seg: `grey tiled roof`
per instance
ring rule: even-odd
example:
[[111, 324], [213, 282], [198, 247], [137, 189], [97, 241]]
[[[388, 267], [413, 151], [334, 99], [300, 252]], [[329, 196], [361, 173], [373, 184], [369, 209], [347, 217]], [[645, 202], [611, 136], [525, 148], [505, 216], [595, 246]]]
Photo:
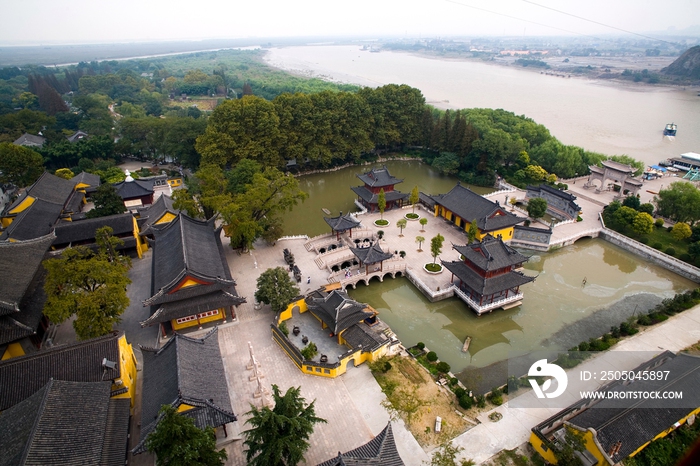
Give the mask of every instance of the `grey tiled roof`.
[[335, 231], [342, 232], [360, 226], [360, 221], [356, 218], [349, 214], [342, 215], [342, 211], [339, 216], [335, 217], [324, 217], [324, 219], [329, 226]]
[[475, 242], [471, 244], [462, 246], [452, 245], [454, 249], [464, 256], [466, 260], [473, 263], [480, 269], [486, 271], [491, 271], [513, 266], [522, 263], [527, 262], [528, 258], [518, 252], [514, 249], [504, 243], [501, 239], [497, 239], [489, 235], [483, 238], [481, 242]]
[[[217, 290], [200, 295], [169, 302], [165, 302], [159, 305], [153, 306], [155, 309], [149, 318], [139, 324], [143, 327], [148, 326], [206, 312], [213, 309], [230, 306], [236, 306], [246, 302], [245, 298], [237, 296], [234, 288], [233, 292], [229, 291], [225, 289]], [[196, 287], [187, 287], [190, 288], [198, 288]]]
[[197, 339], [175, 334], [161, 349], [143, 348], [142, 426], [140, 444], [134, 449], [135, 453], [142, 453], [147, 436], [156, 426], [159, 420], [159, 411], [162, 405], [171, 405], [175, 407], [185, 404], [196, 407], [181, 414], [191, 417], [199, 428], [216, 427], [237, 420], [232, 411], [228, 388], [219, 346], [218, 329], [216, 328], [202, 338]]
[[369, 265], [381, 262], [390, 258], [394, 255], [392, 253], [383, 251], [378, 241], [371, 246], [366, 248], [355, 248], [351, 247], [350, 249], [356, 257], [360, 260], [363, 265]]
[[38, 199], [33, 202], [30, 206], [18, 214], [0, 237], [0, 241], [9, 239], [18, 240], [28, 240], [44, 236], [50, 233], [54, 225], [58, 220], [63, 210], [63, 206]]
[[374, 168], [365, 173], [356, 175], [362, 182], [371, 187], [381, 187], [400, 183], [404, 180], [393, 177], [389, 172], [386, 166], [381, 167], [383, 168]]
[[526, 284], [535, 280], [535, 277], [530, 277], [518, 272], [513, 271], [488, 278], [483, 277], [474, 270], [461, 261], [448, 262], [442, 261], [443, 265], [473, 290], [483, 296], [488, 296], [499, 292]]
[[390, 343], [390, 339], [384, 334], [372, 331], [372, 329], [364, 323], [360, 322], [353, 325], [346, 329], [342, 336], [345, 341], [353, 348], [359, 348], [361, 345], [363, 352], [373, 352], [384, 345]]
[[88, 136], [88, 134], [82, 131], [78, 131], [73, 134], [72, 135], [67, 137], [67, 139], [70, 143], [74, 143]]
[[20, 303], [20, 312], [0, 316], [0, 345], [2, 345], [22, 339], [36, 334], [38, 328], [43, 316], [43, 308], [46, 300], [46, 296], [43, 288], [44, 280], [46, 273], [44, 268], [40, 266], [25, 293], [23, 298]]
[[72, 243], [91, 243], [95, 241], [96, 230], [105, 226], [110, 226], [113, 230], [113, 236], [131, 235], [132, 237], [135, 228], [133, 215], [127, 212], [108, 216], [69, 222], [64, 222], [57, 224], [55, 228], [56, 238], [54, 245], [58, 247]]
[[0, 413], [0, 443], [4, 452], [0, 457], [0, 466], [31, 465], [52, 465], [79, 466], [86, 465], [115, 466], [124, 464], [126, 457], [126, 447], [129, 417], [129, 400], [110, 400], [110, 382], [93, 382], [87, 383], [53, 380], [49, 380], [44, 386], [24, 400]]
[[31, 147], [32, 146], [41, 146], [45, 143], [46, 139], [42, 136], [34, 135], [27, 133], [25, 133], [12, 143], [18, 145]]
[[33, 185], [27, 188], [26, 194], [35, 198], [64, 206], [74, 190], [76, 183], [73, 181], [64, 179], [51, 174], [45, 171]]
[[120, 377], [119, 365], [115, 370], [101, 366], [103, 358], [116, 362], [119, 358], [118, 340], [121, 334], [116, 332], [112, 334], [69, 345], [58, 346], [19, 357], [13, 358], [0, 362], [0, 411], [6, 409], [31, 395], [47, 383], [51, 378], [79, 382], [93, 382], [116, 379]]
[[540, 184], [542, 185], [534, 186], [530, 185], [526, 186], [526, 190], [539, 191], [545, 191], [553, 195], [561, 198], [567, 201], [573, 202], [577, 199], [575, 195], [570, 194], [563, 190], [555, 188], [545, 184]]
[[309, 296], [306, 300], [309, 310], [326, 324], [330, 329], [336, 335], [354, 324], [374, 315], [372, 312], [366, 310], [366, 305], [353, 300], [344, 291], [334, 290], [329, 293], [321, 293], [322, 297]]
[[[235, 282], [231, 277], [220, 240], [220, 231], [213, 228], [213, 220], [206, 222], [195, 220], [180, 213], [176, 219], [160, 228], [152, 228], [155, 238], [152, 258], [153, 264], [152, 297], [144, 301], [144, 305], [152, 305], [191, 297], [224, 288], [231, 291], [231, 287], [235, 287]], [[184, 278], [189, 276], [212, 284], [187, 287], [174, 293], [170, 293]]]
[[[366, 202], [373, 204], [378, 204], [378, 194], [372, 192], [364, 186], [359, 186], [357, 187], [350, 187], [354, 192]], [[402, 199], [406, 199], [408, 195], [399, 191], [393, 190], [394, 191], [385, 192], [385, 199], [387, 202]]]
[[338, 453], [338, 456], [319, 464], [318, 466], [403, 466], [404, 464], [397, 450], [390, 421], [385, 428], [373, 439], [368, 443], [346, 453]]
[[0, 241], [0, 268], [3, 272], [2, 286], [0, 288], [0, 315], [20, 311], [19, 305], [26, 292], [42, 261], [46, 252], [56, 238], [53, 232], [41, 237], [24, 241]]
[[441, 205], [458, 216], [466, 222], [471, 222], [476, 218], [478, 228], [483, 232], [487, 232], [494, 231], [512, 226], [522, 222], [525, 220], [509, 212], [502, 206], [489, 200], [465, 187], [458, 183], [454, 188], [447, 193], [442, 195], [432, 196], [435, 203]]
[[605, 160], [600, 162], [604, 167], [609, 168], [622, 172], [631, 174], [636, 170], [629, 165], [617, 162], [610, 160]]
[[671, 406], [660, 406], [658, 400], [642, 399], [608, 399], [599, 401], [569, 420], [572, 424], [582, 428], [595, 428], [597, 440], [607, 453], [618, 440], [622, 442], [620, 450], [612, 459], [617, 463], [662, 432], [671, 428], [675, 423], [684, 418], [700, 406], [700, 357], [683, 353], [673, 354], [669, 352], [661, 355], [668, 358], [664, 363], [653, 368], [654, 371], [670, 371], [665, 380], [636, 380], [626, 385], [617, 384], [616, 391], [679, 391], [683, 393], [683, 402], [674, 400]]
[[132, 181], [125, 181], [113, 184], [117, 192], [123, 200], [142, 197], [152, 195], [153, 193], [153, 186], [152, 181], [144, 181], [136, 179]]
[[174, 215], [176, 215], [181, 212], [173, 207], [173, 201], [168, 195], [161, 195], [151, 206], [138, 209], [139, 215], [141, 221], [139, 223], [141, 235], [149, 234], [150, 230], [150, 227], [156, 222], [167, 212], [169, 212]]
[[77, 184], [79, 183], [88, 185], [91, 187], [96, 187], [100, 186], [101, 182], [99, 175], [94, 174], [86, 172], [81, 172], [70, 179]]

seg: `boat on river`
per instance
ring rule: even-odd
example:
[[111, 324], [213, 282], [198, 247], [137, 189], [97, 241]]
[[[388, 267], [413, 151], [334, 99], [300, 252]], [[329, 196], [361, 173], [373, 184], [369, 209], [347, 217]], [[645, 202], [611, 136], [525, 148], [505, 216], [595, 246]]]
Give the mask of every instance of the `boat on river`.
[[675, 136], [676, 134], [677, 129], [677, 125], [673, 123], [670, 123], [665, 126], [663, 133], [666, 136]]

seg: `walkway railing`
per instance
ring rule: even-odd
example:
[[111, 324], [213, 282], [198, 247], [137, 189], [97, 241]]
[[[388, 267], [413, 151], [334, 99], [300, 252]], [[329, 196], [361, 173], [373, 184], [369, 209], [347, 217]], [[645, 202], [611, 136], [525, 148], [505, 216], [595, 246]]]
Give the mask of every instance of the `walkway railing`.
[[588, 236], [594, 237], [598, 237], [600, 232], [601, 232], [602, 228], [594, 228], [592, 229], [588, 229], [581, 232], [578, 232], [550, 243], [550, 247], [561, 246], [568, 242], [573, 241]]
[[277, 239], [277, 241], [292, 240], [303, 239], [308, 241], [309, 239], [310, 238], [306, 235], [292, 235], [288, 236], [284, 236]]
[[482, 305], [473, 300], [460, 289], [457, 286], [453, 285], [455, 294], [468, 304], [478, 315], [480, 315], [491, 310], [499, 308], [507, 304], [515, 302], [523, 299], [523, 292], [488, 304]]
[[381, 270], [365, 272], [363, 266], [356, 270], [360, 273], [355, 273], [346, 278], [344, 271], [333, 272], [328, 278], [328, 283], [334, 283], [338, 282], [342, 285], [343, 289], [349, 285], [355, 285], [361, 281], [368, 281], [375, 277], [382, 277], [386, 274], [389, 273], [393, 275], [397, 272], [403, 272], [406, 268], [406, 263], [402, 258], [385, 262]]

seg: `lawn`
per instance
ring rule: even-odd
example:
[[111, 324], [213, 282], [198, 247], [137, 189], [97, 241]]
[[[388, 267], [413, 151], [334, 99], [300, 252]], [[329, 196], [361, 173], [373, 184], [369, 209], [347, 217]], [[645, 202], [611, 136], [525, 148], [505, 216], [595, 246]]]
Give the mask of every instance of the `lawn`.
[[644, 235], [648, 240], [647, 245], [655, 248], [657, 244], [661, 244], [661, 248], [657, 248], [664, 253], [669, 247], [675, 249], [674, 257], [678, 257], [687, 253], [688, 247], [690, 243], [686, 240], [679, 241], [673, 238], [670, 232], [667, 231], [666, 228], [660, 228], [654, 227], [651, 234]]

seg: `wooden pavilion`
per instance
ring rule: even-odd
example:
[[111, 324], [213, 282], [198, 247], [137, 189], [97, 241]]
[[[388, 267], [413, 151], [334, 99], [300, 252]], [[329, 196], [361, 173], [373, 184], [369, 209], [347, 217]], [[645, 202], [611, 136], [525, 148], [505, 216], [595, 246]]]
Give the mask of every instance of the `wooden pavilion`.
[[390, 259], [393, 255], [392, 253], [383, 251], [378, 241], [369, 247], [363, 248], [356, 248], [350, 247], [350, 249], [360, 262], [360, 266], [365, 265], [365, 274], [369, 273], [368, 266], [379, 263], [379, 267], [374, 270], [383, 270], [383, 261]]
[[349, 235], [352, 239], [352, 229], [360, 226], [360, 221], [358, 220], [350, 214], [343, 215], [342, 210], [337, 217], [324, 217], [324, 219], [329, 226], [331, 227], [332, 231], [336, 233], [336, 240], [340, 240], [340, 234], [349, 231]]

